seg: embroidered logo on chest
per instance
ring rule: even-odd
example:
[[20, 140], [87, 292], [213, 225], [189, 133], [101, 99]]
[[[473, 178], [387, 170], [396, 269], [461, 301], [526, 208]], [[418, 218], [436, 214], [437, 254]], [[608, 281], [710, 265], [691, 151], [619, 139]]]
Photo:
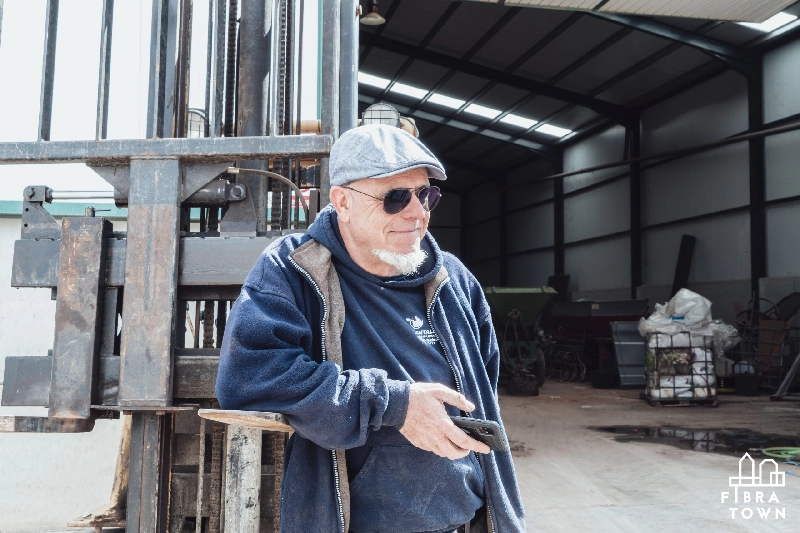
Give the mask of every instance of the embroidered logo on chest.
[[425, 323], [422, 319], [415, 315], [413, 318], [406, 318], [405, 321], [412, 327], [417, 338], [422, 342], [429, 345], [434, 345], [438, 342], [434, 330], [428, 328], [422, 329]]

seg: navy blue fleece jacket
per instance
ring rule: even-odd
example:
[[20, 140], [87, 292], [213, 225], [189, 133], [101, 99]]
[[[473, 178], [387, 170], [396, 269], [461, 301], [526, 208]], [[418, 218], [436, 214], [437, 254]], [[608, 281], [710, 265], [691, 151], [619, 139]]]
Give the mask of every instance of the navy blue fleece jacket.
[[[449, 515], [447, 505], [430, 506], [431, 496], [446, 503], [454, 472], [463, 474], [463, 483], [471, 483], [468, 494], [481, 493], [487, 500], [494, 532], [525, 531], [523, 512], [510, 454], [497, 452], [465, 458], [467, 463], [443, 465], [441, 459], [413, 447], [397, 432], [404, 422], [411, 377], [395, 370], [390, 363], [385, 368], [360, 368], [358, 354], [337, 352], [359, 345], [345, 327], [342, 291], [348, 292], [347, 282], [340, 285], [336, 270], [344, 267], [335, 234], [335, 212], [325, 209], [306, 235], [285, 236], [268, 247], [250, 273], [227, 323], [217, 382], [217, 396], [223, 408], [282, 412], [295, 430], [286, 451], [281, 511], [282, 532], [344, 532], [346, 526], [360, 533], [367, 515], [381, 521], [388, 515], [368, 515], [361, 499], [388, 489], [408, 503], [405, 514], [393, 515], [392, 526], [385, 533], [413, 533], [420, 522], [414, 515], [433, 511], [439, 524], [427, 530], [432, 532], [461, 520], [464, 509], [455, 504]], [[431, 301], [426, 317], [451, 363], [454, 383], [477, 408], [471, 415], [501, 422], [495, 393], [500, 360], [488, 308], [478, 282], [454, 256], [440, 251], [429, 233], [424, 244], [431, 257], [417, 281], [424, 284], [426, 298]], [[405, 446], [398, 454], [370, 453], [363, 466], [369, 473], [346, 472], [344, 453], [330, 451], [361, 449], [365, 446]], [[483, 488], [473, 486], [477, 478], [483, 480]], [[442, 486], [435, 486], [436, 477], [446, 480]], [[332, 316], [339, 316], [340, 324], [331, 323]], [[380, 507], [379, 499], [366, 507]], [[430, 460], [419, 460], [426, 453]]]

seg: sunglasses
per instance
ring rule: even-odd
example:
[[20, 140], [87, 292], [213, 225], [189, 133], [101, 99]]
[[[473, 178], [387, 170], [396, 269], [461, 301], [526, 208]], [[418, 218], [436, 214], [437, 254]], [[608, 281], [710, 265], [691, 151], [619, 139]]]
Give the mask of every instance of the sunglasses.
[[350, 187], [344, 186], [342, 187], [360, 193], [383, 202], [383, 208], [386, 213], [392, 215], [399, 213], [408, 206], [412, 199], [412, 195], [416, 195], [425, 211], [430, 212], [437, 206], [442, 196], [440, 189], [435, 186], [424, 186], [414, 189], [399, 188], [390, 190], [382, 197], [377, 197], [356, 189]]

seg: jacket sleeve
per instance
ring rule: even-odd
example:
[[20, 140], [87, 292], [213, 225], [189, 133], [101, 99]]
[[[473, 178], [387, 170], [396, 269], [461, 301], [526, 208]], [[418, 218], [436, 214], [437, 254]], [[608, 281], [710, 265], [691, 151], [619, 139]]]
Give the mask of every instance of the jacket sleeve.
[[281, 412], [300, 436], [328, 449], [346, 449], [362, 445], [366, 440], [370, 429], [377, 429], [383, 426], [401, 426], [405, 420], [410, 386], [408, 382], [388, 379], [385, 371], [378, 369], [343, 370], [331, 361], [318, 363], [311, 359], [314, 331], [319, 331], [319, 325], [312, 326], [300, 310], [291, 290], [278, 292], [245, 285], [229, 316], [222, 346], [216, 388], [217, 397], [223, 409]]

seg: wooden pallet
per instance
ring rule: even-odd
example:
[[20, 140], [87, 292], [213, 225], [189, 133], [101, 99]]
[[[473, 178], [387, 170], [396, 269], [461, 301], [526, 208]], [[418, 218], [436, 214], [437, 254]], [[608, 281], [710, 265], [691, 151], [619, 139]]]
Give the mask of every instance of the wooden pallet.
[[694, 406], [699, 405], [711, 407], [716, 407], [718, 406], [716, 397], [699, 399], [693, 398], [654, 399], [649, 397], [646, 393], [640, 393], [640, 398], [648, 402], [652, 406], [666, 407], [685, 406]]

